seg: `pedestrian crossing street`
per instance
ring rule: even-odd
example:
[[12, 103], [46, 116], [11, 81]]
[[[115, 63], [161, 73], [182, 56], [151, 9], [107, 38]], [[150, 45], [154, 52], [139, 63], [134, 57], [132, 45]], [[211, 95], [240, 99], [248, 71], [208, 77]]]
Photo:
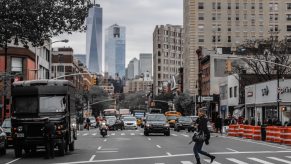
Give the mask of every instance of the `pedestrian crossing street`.
[[[108, 136], [144, 136], [143, 130], [125, 130], [123, 131], [109, 131]], [[94, 130], [90, 131], [79, 131], [77, 134], [77, 136], [96, 136], [100, 135], [100, 134], [99, 130]], [[187, 138], [192, 137], [192, 133], [171, 133], [171, 136], [176, 137], [180, 136], [185, 137]]]
[[[274, 157], [270, 156], [272, 157], [255, 158], [257, 157], [248, 157], [244, 160], [233, 158], [218, 159], [215, 161], [211, 163], [213, 164], [291, 164], [291, 156], [286, 156], [283, 158]], [[189, 161], [180, 161], [180, 164], [194, 164], [197, 162]], [[209, 159], [202, 159], [201, 162], [208, 163], [206, 164], [210, 163], [210, 161]], [[167, 164], [165, 163], [154, 163], [157, 164]], [[220, 160], [223, 160], [223, 162], [220, 162]]]

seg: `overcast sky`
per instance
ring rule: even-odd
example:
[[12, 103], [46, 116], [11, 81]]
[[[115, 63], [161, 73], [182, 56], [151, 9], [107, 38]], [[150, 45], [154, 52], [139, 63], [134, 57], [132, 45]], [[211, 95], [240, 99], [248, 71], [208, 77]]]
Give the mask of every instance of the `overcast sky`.
[[[152, 53], [152, 38], [154, 29], [156, 25], [164, 25], [169, 24], [178, 25], [182, 25], [183, 21], [183, 0], [96, 0], [96, 3], [100, 3], [100, 4], [103, 9], [103, 55], [104, 53], [104, 33], [106, 28], [115, 23], [121, 26], [126, 26], [126, 67], [130, 60], [135, 57], [139, 59], [139, 53]], [[63, 35], [53, 38], [53, 41], [61, 39], [69, 39], [69, 43], [57, 43], [53, 44], [53, 47], [71, 46], [74, 50], [74, 54], [86, 54], [86, 33], [74, 33], [71, 35]]]

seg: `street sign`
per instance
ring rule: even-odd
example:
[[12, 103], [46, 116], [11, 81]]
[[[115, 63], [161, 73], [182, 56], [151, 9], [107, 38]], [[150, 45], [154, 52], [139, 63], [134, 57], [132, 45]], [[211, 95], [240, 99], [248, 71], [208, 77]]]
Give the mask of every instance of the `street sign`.
[[[202, 102], [209, 101], [213, 101], [213, 96], [202, 96], [201, 99]], [[200, 102], [200, 96], [198, 96], [197, 99], [198, 101], [196, 102]]]

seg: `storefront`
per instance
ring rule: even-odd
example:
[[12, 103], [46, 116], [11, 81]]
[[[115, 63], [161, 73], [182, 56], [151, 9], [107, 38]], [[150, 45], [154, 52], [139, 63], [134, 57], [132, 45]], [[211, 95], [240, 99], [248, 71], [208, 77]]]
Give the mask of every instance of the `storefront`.
[[[277, 86], [277, 80], [267, 81], [269, 82], [260, 83], [248, 86], [245, 87], [245, 93], [246, 119], [250, 119], [255, 118], [257, 125], [258, 121], [261, 123], [267, 123], [271, 121], [273, 124], [279, 121], [284, 124], [285, 122], [289, 122], [291, 117], [291, 79], [279, 80], [279, 89]], [[276, 97], [279, 91], [279, 99]], [[278, 109], [278, 100], [279, 102], [279, 112]]]

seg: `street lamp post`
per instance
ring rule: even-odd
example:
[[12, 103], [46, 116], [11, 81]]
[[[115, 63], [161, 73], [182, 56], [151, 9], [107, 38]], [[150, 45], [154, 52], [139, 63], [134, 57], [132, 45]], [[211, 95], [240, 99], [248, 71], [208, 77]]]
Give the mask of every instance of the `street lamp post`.
[[202, 74], [201, 61], [203, 56], [202, 55], [202, 49], [200, 46], [199, 49], [196, 50], [196, 53], [198, 57], [198, 63], [199, 61], [198, 66], [198, 72], [199, 70], [198, 77], [198, 86], [199, 84], [198, 88], [199, 86], [198, 91], [199, 101], [198, 105], [199, 103], [199, 108], [203, 107], [202, 106], [202, 100], [201, 102], [202, 93]]
[[[277, 113], [278, 121], [280, 121], [280, 95], [279, 91], [280, 85], [279, 83], [280, 79], [279, 81], [280, 77], [280, 73], [279, 75], [280, 71], [279, 73], [280, 70], [278, 65], [274, 66], [276, 67], [277, 83]], [[279, 59], [277, 57], [275, 60], [275, 63], [279, 63]]]

